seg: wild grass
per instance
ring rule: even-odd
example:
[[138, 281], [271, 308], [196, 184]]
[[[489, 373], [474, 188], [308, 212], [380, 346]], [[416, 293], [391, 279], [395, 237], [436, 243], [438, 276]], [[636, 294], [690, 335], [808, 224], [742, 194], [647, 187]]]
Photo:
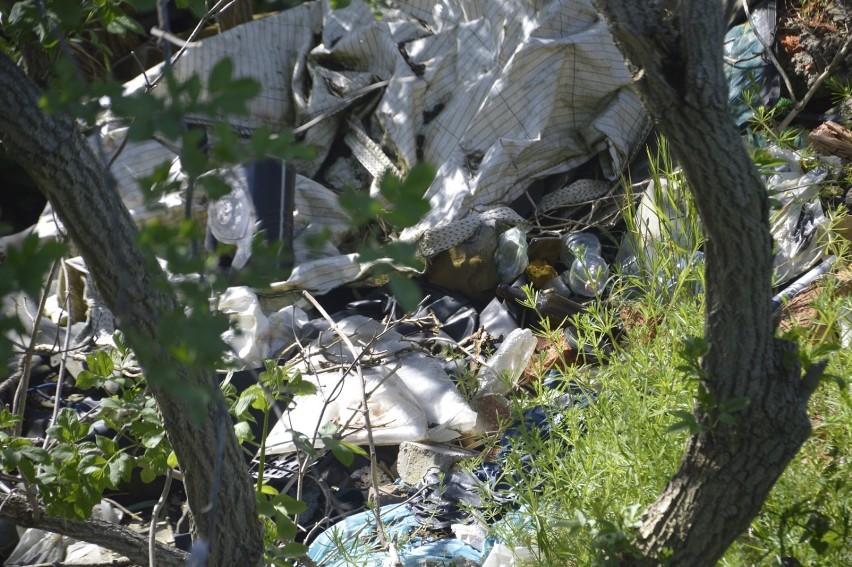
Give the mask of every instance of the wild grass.
[[[690, 414], [694, 403], [695, 385], [677, 368], [684, 364], [683, 346], [688, 338], [703, 335], [703, 269], [699, 262], [677, 262], [694, 256], [701, 244], [699, 222], [680, 175], [672, 166], [664, 143], [651, 168], [665, 182], [654, 187], [657, 212], [675, 220], [662, 223], [660, 241], [635, 248], [640, 269], [615, 276], [612, 300], [574, 319], [580, 344], [598, 345], [602, 336], [613, 336], [618, 317], [627, 323], [605, 365], [570, 367], [564, 379], [597, 392], [597, 402], [583, 408], [567, 405], [553, 410], [559, 421], [547, 440], [534, 431], [526, 432], [509, 456], [506, 470], [521, 512], [491, 526], [495, 538], [533, 551], [535, 565], [616, 565], [618, 551], [628, 542], [644, 508], [654, 501], [679, 465], [688, 430], [676, 428], [679, 413]], [[729, 550], [720, 564], [727, 566], [776, 565], [852, 565], [852, 397], [846, 380], [852, 373], [852, 349], [838, 349], [838, 323], [845, 301], [836, 278], [825, 278], [813, 303], [815, 310], [805, 327], [794, 332], [806, 359], [829, 358], [828, 373], [838, 380], [825, 379], [808, 406], [814, 432], [780, 479], [753, 524]], [[552, 405], [561, 392], [539, 386], [516, 400], [515, 415], [536, 405]], [[837, 267], [848, 265], [848, 246], [833, 244], [840, 257]], [[638, 218], [628, 211], [627, 218], [635, 230]]]

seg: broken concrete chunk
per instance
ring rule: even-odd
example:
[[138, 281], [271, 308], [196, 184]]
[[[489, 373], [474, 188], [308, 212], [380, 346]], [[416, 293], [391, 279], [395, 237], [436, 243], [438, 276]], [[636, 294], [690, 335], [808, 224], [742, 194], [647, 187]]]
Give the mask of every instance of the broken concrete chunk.
[[405, 442], [400, 445], [397, 467], [401, 480], [409, 485], [415, 485], [423, 480], [424, 476], [430, 473], [447, 472], [453, 465], [466, 458], [473, 457], [475, 453], [459, 448], [413, 442]]

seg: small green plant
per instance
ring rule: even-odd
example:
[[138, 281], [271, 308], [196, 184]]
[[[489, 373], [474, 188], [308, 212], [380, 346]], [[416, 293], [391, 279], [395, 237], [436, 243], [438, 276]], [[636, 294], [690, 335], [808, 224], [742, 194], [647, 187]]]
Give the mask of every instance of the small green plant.
[[852, 100], [852, 82], [845, 80], [838, 76], [834, 75], [825, 80], [825, 84], [832, 96], [832, 102], [836, 105], [841, 105], [851, 100]]

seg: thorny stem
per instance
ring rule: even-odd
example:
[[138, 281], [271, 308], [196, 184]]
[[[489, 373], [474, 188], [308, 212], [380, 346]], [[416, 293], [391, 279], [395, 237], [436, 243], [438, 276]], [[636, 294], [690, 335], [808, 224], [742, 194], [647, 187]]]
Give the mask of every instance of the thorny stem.
[[29, 387], [30, 373], [32, 365], [32, 358], [38, 334], [40, 328], [41, 316], [45, 306], [51, 281], [55, 274], [61, 260], [57, 259], [52, 264], [46, 280], [46, 286], [41, 295], [38, 307], [34, 317], [33, 326], [29, 347], [24, 354], [24, 362], [21, 377], [15, 395], [13, 403], [13, 413], [21, 418], [15, 424], [13, 430], [13, 436], [17, 437], [21, 435], [23, 423], [24, 412], [26, 405], [26, 395]]
[[[378, 472], [375, 447], [370, 419], [366, 386], [360, 364], [356, 364], [355, 369], [361, 384], [363, 409], [369, 448], [371, 479], [372, 487], [377, 497], [373, 507], [373, 512], [375, 516], [379, 540], [383, 548], [387, 548], [387, 539], [380, 516]], [[341, 330], [327, 312], [308, 291], [302, 293], [309, 300], [349, 349], [354, 359], [358, 360], [359, 354], [349, 338]]]

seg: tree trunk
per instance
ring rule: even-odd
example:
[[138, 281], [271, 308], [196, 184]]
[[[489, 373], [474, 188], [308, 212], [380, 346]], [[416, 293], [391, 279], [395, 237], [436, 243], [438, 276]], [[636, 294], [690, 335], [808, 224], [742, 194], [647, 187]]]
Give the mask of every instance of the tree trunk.
[[85, 260], [101, 296], [121, 324], [142, 365], [148, 372], [148, 383], [160, 409], [166, 430], [180, 463], [197, 537], [209, 543], [209, 565], [258, 565], [262, 554], [262, 536], [251, 482], [220, 391], [212, 376], [190, 372], [158, 340], [156, 329], [160, 318], [181, 308], [169, 286], [166, 277], [153, 258], [145, 258], [136, 243], [136, 229], [131, 217], [115, 191], [107, 184], [106, 171], [79, 132], [72, 119], [65, 116], [48, 116], [38, 109], [38, 89], [7, 56], [0, 53], [0, 139], [9, 155], [28, 171], [50, 203]]
[[[773, 485], [811, 431], [805, 407], [823, 369], [814, 367], [803, 380], [794, 345], [775, 339], [771, 316], [772, 241], [769, 227], [767, 194], [727, 109], [727, 88], [722, 67], [723, 25], [720, 0], [692, 0], [688, 2], [629, 0], [595, 0], [623, 53], [636, 72], [636, 87], [649, 113], [668, 140], [692, 190], [705, 232], [706, 284], [705, 340], [710, 347], [701, 364], [706, 377], [701, 383], [714, 402], [703, 406], [696, 404], [695, 413], [703, 431], [689, 438], [678, 472], [644, 516], [637, 544], [641, 563], [669, 562], [673, 565], [715, 565], [736, 537], [750, 525]], [[734, 415], [734, 427], [717, 422], [721, 404], [736, 398], [748, 398], [749, 406]]]

